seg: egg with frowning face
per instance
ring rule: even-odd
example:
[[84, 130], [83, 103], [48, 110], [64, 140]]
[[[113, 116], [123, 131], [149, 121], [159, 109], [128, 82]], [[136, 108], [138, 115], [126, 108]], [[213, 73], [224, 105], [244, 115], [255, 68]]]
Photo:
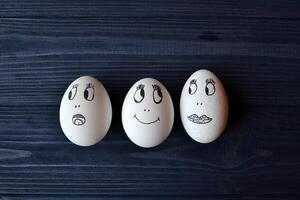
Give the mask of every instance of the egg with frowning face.
[[122, 111], [122, 122], [125, 132], [132, 142], [139, 146], [148, 148], [156, 146], [163, 142], [169, 135], [171, 131], [173, 125], [174, 117], [174, 112], [173, 103], [170, 95], [166, 88], [158, 81], [154, 79], [150, 78], [144, 78], [135, 83], [128, 92], [124, 100]]
[[79, 78], [72, 82], [66, 91], [62, 99], [60, 107], [60, 121], [61, 127], [64, 133], [69, 140], [75, 144], [82, 146], [89, 146], [95, 144], [101, 140], [106, 134], [109, 129], [111, 123], [112, 117], [112, 108], [110, 99], [108, 94], [106, 90], [102, 84], [96, 79], [92, 77], [88, 76], [84, 76]]
[[182, 123], [186, 131], [192, 139], [198, 142], [203, 143], [208, 143], [213, 141], [217, 139], [222, 133], [226, 126], [228, 118], [228, 101], [226, 93], [224, 88], [221, 82], [217, 76], [210, 71], [206, 70], [199, 70], [192, 74], [186, 82], [184, 86], [181, 94], [180, 103], [180, 112]]

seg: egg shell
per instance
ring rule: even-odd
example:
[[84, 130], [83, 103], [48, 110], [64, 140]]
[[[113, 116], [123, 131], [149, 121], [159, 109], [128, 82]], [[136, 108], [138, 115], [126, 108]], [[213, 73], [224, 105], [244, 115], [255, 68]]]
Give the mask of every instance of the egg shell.
[[59, 118], [61, 127], [65, 135], [71, 142], [80, 146], [90, 146], [95, 144], [99, 142], [107, 133], [109, 129], [111, 123], [112, 117], [112, 108], [110, 99], [108, 94], [101, 82], [94, 78], [90, 76], [82, 76], [71, 83], [65, 92], [61, 101]]
[[127, 135], [133, 143], [139, 146], [147, 148], [153, 147], [158, 145], [164, 141], [169, 135], [173, 126], [174, 118], [174, 109], [172, 100], [170, 95], [166, 88], [162, 85], [159, 81], [152, 78], [145, 78], [136, 82], [131, 88], [128, 92], [124, 100], [122, 111], [122, 121], [123, 127]]
[[221, 135], [225, 128], [228, 120], [228, 99], [224, 88], [222, 83], [216, 75], [212, 72], [208, 70], [203, 69], [195, 72], [189, 77], [184, 86], [181, 94], [180, 103], [180, 112], [181, 120], [185, 130], [191, 138], [200, 143], [209, 143], [217, 139]]

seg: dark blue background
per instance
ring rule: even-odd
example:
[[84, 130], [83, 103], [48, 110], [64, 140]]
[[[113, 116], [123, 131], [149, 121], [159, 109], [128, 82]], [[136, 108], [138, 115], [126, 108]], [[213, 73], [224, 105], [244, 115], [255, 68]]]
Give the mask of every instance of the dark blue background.
[[[100, 1], [0, 0], [0, 199], [61, 199], [128, 198], [210, 199], [300, 199], [300, 169], [300, 113], [300, 1], [273, 0], [269, 1], [209, 1], [158, 0], [146, 1]], [[107, 136], [97, 145], [86, 148], [78, 147], [69, 142], [60, 129], [58, 114], [61, 97], [70, 82], [82, 75], [91, 75], [102, 81], [111, 96], [114, 112], [112, 126]], [[142, 149], [130, 142], [123, 130], [121, 123], [121, 108], [125, 95], [133, 83], [144, 76], [158, 79], [167, 87], [173, 98], [176, 112], [175, 124], [170, 136], [162, 145], [152, 149]], [[230, 100], [230, 120], [224, 135], [213, 143], [204, 145], [194, 142], [185, 132], [179, 118], [179, 98], [184, 82], [195, 71], [202, 68], [211, 69], [222, 79]]]

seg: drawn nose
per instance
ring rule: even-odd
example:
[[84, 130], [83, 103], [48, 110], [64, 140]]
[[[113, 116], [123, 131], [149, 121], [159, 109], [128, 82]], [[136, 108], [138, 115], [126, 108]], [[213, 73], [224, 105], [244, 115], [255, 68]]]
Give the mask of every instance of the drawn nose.
[[75, 108], [80, 108], [80, 107], [79, 103], [78, 105], [75, 105]]
[[198, 103], [200, 102], [197, 102], [197, 106], [201, 105], [202, 107], [203, 103], [202, 102]]
[[144, 109], [144, 112], [150, 112], [150, 109]]

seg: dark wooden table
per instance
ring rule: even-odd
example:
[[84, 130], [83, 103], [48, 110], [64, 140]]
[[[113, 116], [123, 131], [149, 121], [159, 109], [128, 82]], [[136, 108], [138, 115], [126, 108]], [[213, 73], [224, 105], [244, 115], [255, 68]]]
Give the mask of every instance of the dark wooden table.
[[[179, 199], [300, 199], [300, 193], [300, 41], [300, 2], [280, 0], [265, 1], [261, 0], [249, 1], [173, 1], [160, 0], [144, 1], [100, 1], [0, 0], [0, 199], [83, 199], [156, 198]], [[96, 145], [88, 148], [79, 147], [69, 142], [60, 129], [58, 116], [60, 100], [70, 82], [82, 75], [92, 75], [103, 82], [111, 97], [114, 111], [111, 129], [105, 139]], [[164, 83], [172, 95], [176, 111], [175, 124], [170, 136], [162, 145], [152, 149], [139, 148], [130, 142], [123, 130], [121, 123], [121, 108], [125, 95], [133, 83], [142, 77], [153, 77]], [[213, 143], [205, 145], [194, 142], [185, 132], [179, 118], [179, 96], [184, 83], [191, 73], [202, 68], [211, 69], [222, 79], [230, 99], [230, 120], [224, 135]]]

